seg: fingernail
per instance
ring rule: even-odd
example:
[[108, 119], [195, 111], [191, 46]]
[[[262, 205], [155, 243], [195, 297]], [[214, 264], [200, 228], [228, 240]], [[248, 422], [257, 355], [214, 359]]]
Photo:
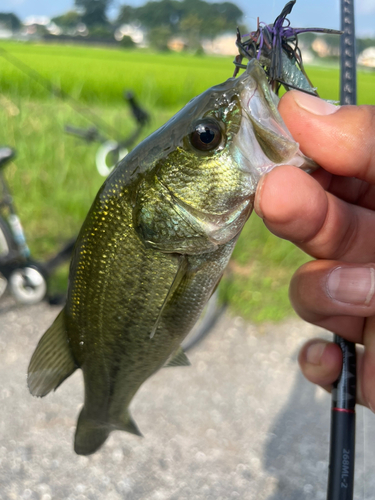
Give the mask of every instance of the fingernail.
[[261, 176], [259, 181], [258, 184], [254, 201], [254, 209], [257, 215], [263, 219], [264, 219], [264, 215], [261, 209], [260, 204], [262, 192], [263, 187], [265, 182], [265, 178], [267, 177], [267, 174], [265, 174]]
[[319, 365], [324, 351], [327, 344], [322, 342], [315, 342], [317, 343], [313, 343], [307, 348], [306, 355], [306, 359], [307, 363], [315, 365]]
[[305, 93], [300, 92], [296, 92], [294, 97], [295, 101], [299, 107], [313, 114], [318, 115], [327, 115], [335, 113], [339, 108], [339, 106], [336, 106], [320, 98], [309, 95]]
[[348, 268], [338, 267], [331, 272], [327, 281], [327, 291], [329, 296], [335, 300], [345, 303], [359, 305], [368, 305], [374, 296], [375, 290], [375, 268]]

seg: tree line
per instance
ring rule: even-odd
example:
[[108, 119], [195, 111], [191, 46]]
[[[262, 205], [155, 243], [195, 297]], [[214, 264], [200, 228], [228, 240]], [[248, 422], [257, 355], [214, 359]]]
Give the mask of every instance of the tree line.
[[161, 27], [166, 28], [173, 34], [194, 31], [202, 36], [212, 37], [235, 26], [240, 23], [243, 13], [236, 5], [230, 2], [210, 3], [203, 0], [169, 0], [149, 1], [140, 7], [133, 7], [129, 5], [120, 6], [117, 18], [110, 23], [107, 13], [114, 0], [74, 0], [77, 10], [68, 12], [52, 19], [57, 24], [64, 27], [72, 27], [80, 21], [89, 27], [100, 26], [117, 26], [124, 24], [136, 23], [146, 30], [150, 30]]
[[68, 29], [73, 27], [80, 23], [85, 23], [90, 33], [100, 34], [103, 36], [112, 32], [122, 24], [131, 24], [137, 26], [146, 32], [149, 44], [160, 50], [166, 49], [168, 42], [173, 36], [179, 35], [185, 38], [188, 48], [197, 50], [201, 38], [212, 38], [230, 29], [234, 31], [235, 27], [240, 23], [244, 13], [234, 4], [230, 2], [209, 3], [203, 0], [152, 0], [139, 7], [134, 7], [126, 4], [120, 6], [117, 17], [111, 22], [108, 18], [108, 11], [114, 0], [75, 0], [76, 9], [51, 19], [59, 26]]
[[[110, 20], [107, 13], [116, 0], [75, 0], [75, 8], [51, 20], [65, 32], [73, 31], [79, 24], [87, 26], [89, 34], [88, 38], [99, 38], [105, 41], [114, 40], [113, 36], [116, 29], [123, 24], [132, 24], [146, 32], [149, 44], [157, 49], [166, 49], [169, 40], [174, 36], [180, 36], [184, 38], [188, 47], [197, 50], [202, 38], [213, 38], [222, 33], [229, 30], [233, 32], [235, 27], [241, 24], [243, 13], [240, 8], [233, 3], [229, 1], [209, 3], [204, 0], [151, 0], [138, 7], [124, 4], [119, 7], [117, 15], [115, 19]], [[0, 23], [13, 31], [19, 30], [23, 23], [12, 13], [0, 13]], [[357, 39], [357, 54], [367, 47], [374, 46], [375, 40], [370, 39]], [[339, 44], [339, 37], [329, 37], [326, 41], [329, 46]], [[302, 37], [310, 46], [316, 35], [311, 35], [309, 39], [308, 34]], [[124, 44], [130, 46], [135, 45], [129, 37], [124, 37]], [[241, 32], [246, 32], [246, 28], [241, 25]]]

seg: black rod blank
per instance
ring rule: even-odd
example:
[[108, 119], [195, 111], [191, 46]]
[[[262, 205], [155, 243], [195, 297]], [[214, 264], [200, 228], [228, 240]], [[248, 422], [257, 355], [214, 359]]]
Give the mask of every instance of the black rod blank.
[[[327, 500], [353, 500], [354, 484], [355, 440], [355, 413], [356, 391], [356, 356], [355, 345], [335, 335], [334, 340], [341, 348], [343, 356], [343, 365], [341, 375], [332, 388], [332, 402], [330, 448]], [[355, 105], [357, 100], [356, 81], [356, 58], [354, 8], [354, 0], [341, 0], [341, 28], [342, 32], [340, 44], [340, 105]]]

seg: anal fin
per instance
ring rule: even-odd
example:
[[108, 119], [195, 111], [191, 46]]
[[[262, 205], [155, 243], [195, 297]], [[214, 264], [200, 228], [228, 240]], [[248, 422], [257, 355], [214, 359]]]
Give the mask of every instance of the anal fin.
[[122, 415], [120, 420], [115, 426], [116, 429], [125, 431], [138, 436], [143, 437], [143, 436], [128, 410], [126, 410], [126, 412]]
[[167, 361], [167, 363], [163, 366], [167, 367], [184, 366], [191, 366], [191, 364], [181, 346], [180, 346]]
[[59, 314], [50, 328], [45, 333], [40, 340], [32, 356], [28, 370], [28, 386], [31, 394], [35, 396], [42, 397], [49, 393], [52, 389], [56, 389], [61, 383], [75, 371], [77, 367], [70, 349], [64, 323], [64, 310]]

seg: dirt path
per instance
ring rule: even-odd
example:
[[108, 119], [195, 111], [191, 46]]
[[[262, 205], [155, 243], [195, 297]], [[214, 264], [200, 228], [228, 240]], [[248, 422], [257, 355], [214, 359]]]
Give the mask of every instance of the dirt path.
[[[276, 326], [268, 325], [256, 327], [237, 318], [225, 317], [212, 335], [188, 354], [193, 366], [163, 369], [143, 385], [132, 406], [132, 414], [145, 437], [141, 439], [125, 433], [114, 432], [99, 452], [88, 458], [75, 455], [72, 446], [76, 418], [83, 401], [82, 379], [79, 370], [54, 393], [43, 399], [31, 398], [26, 387], [26, 371], [29, 360], [38, 339], [59, 311], [44, 304], [26, 308], [13, 308], [11, 303], [0, 304], [0, 499], [81, 500], [142, 500], [256, 500], [324, 500], [326, 496], [327, 460], [330, 398], [321, 390], [304, 381], [298, 370], [296, 360], [297, 350], [305, 339], [322, 334], [319, 330], [295, 318]], [[356, 500], [375, 499], [375, 416], [367, 411], [358, 410]]]

